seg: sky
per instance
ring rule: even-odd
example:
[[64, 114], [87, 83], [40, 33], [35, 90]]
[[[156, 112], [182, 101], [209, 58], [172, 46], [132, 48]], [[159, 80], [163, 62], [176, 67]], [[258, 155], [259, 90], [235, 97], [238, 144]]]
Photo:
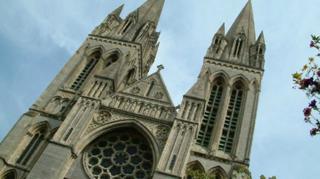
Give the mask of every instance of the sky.
[[[254, 179], [259, 178], [260, 174], [271, 176], [275, 175], [280, 179], [311, 179], [318, 178], [320, 167], [319, 163], [320, 155], [320, 137], [310, 137], [309, 132], [310, 125], [304, 124], [302, 110], [309, 103], [303, 92], [293, 89], [291, 74], [298, 70], [306, 62], [308, 57], [317, 53], [308, 47], [311, 34], [319, 34], [320, 21], [319, 0], [313, 0], [303, 1], [299, 0], [252, 0], [257, 34], [263, 29], [265, 36], [267, 49], [265, 58], [266, 62], [252, 150], [250, 168]], [[145, 0], [89, 0], [58, 0], [54, 1], [44, 0], [13, 0], [7, 1], [1, 0], [0, 5], [0, 140], [2, 140], [18, 119], [29, 108], [84, 40], [94, 27], [104, 19], [106, 15], [121, 4], [126, 3], [122, 17], [142, 4]], [[247, 0], [203, 0], [199, 1], [183, 0], [166, 0], [158, 28], [161, 32], [160, 41], [160, 48], [151, 72], [156, 70], [157, 65], [162, 64], [166, 67], [162, 72], [163, 76], [173, 100], [176, 105], [180, 103], [182, 96], [194, 83], [200, 70], [203, 58], [214, 34], [224, 21], [228, 29], [245, 4]]]

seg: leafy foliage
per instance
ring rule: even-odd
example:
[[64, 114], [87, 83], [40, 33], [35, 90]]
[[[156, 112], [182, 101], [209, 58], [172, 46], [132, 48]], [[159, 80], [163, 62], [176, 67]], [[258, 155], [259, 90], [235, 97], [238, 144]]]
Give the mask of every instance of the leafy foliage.
[[320, 56], [320, 36], [312, 35], [311, 37], [312, 39], [310, 43], [310, 47], [316, 50], [317, 54], [313, 57], [309, 57], [308, 63], [303, 66], [301, 70], [297, 72], [292, 75], [295, 84], [295, 88], [302, 90], [307, 96], [310, 101], [308, 105], [304, 108], [303, 112], [304, 116], [304, 121], [312, 125], [312, 127], [310, 131], [310, 135], [313, 136], [320, 134], [320, 123], [319, 119], [320, 115], [320, 109], [318, 108], [320, 99], [320, 68], [318, 64], [317, 60]]
[[[264, 175], [262, 175], [261, 174], [260, 179], [267, 179]], [[273, 176], [268, 179], [276, 179], [276, 178], [277, 177]]]
[[217, 178], [213, 175], [211, 175], [199, 170], [189, 170], [187, 173], [188, 176], [193, 179], [214, 179]]

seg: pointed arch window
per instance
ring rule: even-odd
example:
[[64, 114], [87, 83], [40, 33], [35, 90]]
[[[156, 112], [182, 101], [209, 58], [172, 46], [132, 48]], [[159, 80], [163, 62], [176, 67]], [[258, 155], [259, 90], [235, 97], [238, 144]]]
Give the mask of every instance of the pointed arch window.
[[119, 54], [117, 53], [112, 53], [106, 60], [105, 68], [109, 67], [109, 66], [118, 61], [119, 57]]
[[135, 75], [136, 71], [135, 68], [133, 68], [129, 70], [126, 77], [125, 82], [126, 85], [128, 85], [132, 84], [135, 80]]
[[264, 51], [264, 49], [263, 45], [259, 43], [256, 48], [256, 51], [258, 55], [263, 55]]
[[240, 82], [238, 82], [233, 86], [230, 99], [224, 124], [222, 133], [219, 144], [219, 150], [223, 151], [227, 153], [231, 153], [234, 141], [236, 134], [237, 128], [241, 115], [241, 107], [243, 102], [244, 94], [244, 85]]
[[233, 53], [233, 57], [239, 58], [241, 54], [243, 46], [244, 40], [245, 39], [241, 36], [237, 38], [236, 39], [234, 43]]
[[125, 22], [121, 29], [120, 34], [125, 34], [133, 23], [134, 23], [134, 21], [132, 17], [132, 16], [128, 18]]
[[192, 162], [187, 165], [186, 174], [186, 175], [185, 179], [196, 179], [200, 177], [205, 176], [205, 170], [203, 166], [202, 166], [200, 162], [196, 161], [194, 161]]
[[11, 171], [7, 171], [7, 173], [2, 176], [1, 179], [16, 179], [16, 172], [13, 170], [9, 170]]
[[18, 157], [17, 163], [21, 165], [25, 165], [29, 162], [31, 158], [39, 148], [40, 145], [44, 142], [45, 138], [46, 131], [45, 129], [41, 129], [32, 134], [32, 138], [28, 145], [26, 147], [23, 151], [19, 158]]
[[216, 167], [215, 167], [209, 170], [210, 175], [216, 179], [227, 179], [227, 175], [224, 169], [219, 166], [218, 166]]
[[214, 43], [215, 53], [218, 53], [222, 42], [222, 37], [219, 35], [217, 35], [214, 40]]
[[222, 78], [218, 78], [215, 82], [213, 86], [211, 91], [209, 100], [208, 100], [205, 112], [203, 118], [202, 122], [197, 139], [196, 143], [202, 146], [207, 147], [208, 147], [212, 136], [212, 131], [213, 131], [216, 119], [217, 118], [223, 92], [223, 88], [224, 82]]
[[80, 89], [80, 88], [87, 78], [97, 63], [101, 56], [101, 54], [100, 52], [96, 52], [89, 56], [89, 59], [87, 63], [84, 68], [83, 68], [81, 72], [73, 83], [71, 87], [71, 89], [75, 90], [76, 91]]

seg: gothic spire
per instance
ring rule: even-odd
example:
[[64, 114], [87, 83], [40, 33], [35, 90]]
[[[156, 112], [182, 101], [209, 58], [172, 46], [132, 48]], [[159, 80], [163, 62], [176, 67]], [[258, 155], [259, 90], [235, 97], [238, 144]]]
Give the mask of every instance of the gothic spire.
[[116, 16], [120, 16], [121, 13], [124, 6], [124, 4], [121, 5], [112, 12], [111, 14]]
[[265, 44], [264, 35], [263, 31], [262, 30], [257, 40], [258, 44], [259, 43]]
[[146, 2], [137, 9], [139, 15], [139, 19], [138, 22], [143, 23], [147, 21], [151, 21], [155, 23], [155, 25], [157, 25], [161, 14], [164, 3], [165, 0], [147, 0]]
[[223, 23], [220, 27], [216, 33], [217, 34], [219, 34], [224, 35], [225, 33], [225, 23]]
[[229, 30], [227, 34], [227, 38], [230, 39], [234, 38], [237, 35], [242, 32], [244, 32], [248, 40], [249, 45], [253, 44], [255, 41], [255, 33], [254, 20], [252, 6], [251, 0], [249, 0], [238, 16]]

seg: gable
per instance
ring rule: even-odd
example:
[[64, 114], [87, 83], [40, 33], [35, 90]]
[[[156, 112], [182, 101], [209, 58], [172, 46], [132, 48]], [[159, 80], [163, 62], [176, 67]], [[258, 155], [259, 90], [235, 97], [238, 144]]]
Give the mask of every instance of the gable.
[[159, 101], [162, 102], [167, 103], [172, 106], [174, 106], [171, 99], [166, 87], [161, 76], [160, 72], [155, 72], [155, 73], [149, 76], [138, 81], [121, 92], [125, 93], [141, 97]]

